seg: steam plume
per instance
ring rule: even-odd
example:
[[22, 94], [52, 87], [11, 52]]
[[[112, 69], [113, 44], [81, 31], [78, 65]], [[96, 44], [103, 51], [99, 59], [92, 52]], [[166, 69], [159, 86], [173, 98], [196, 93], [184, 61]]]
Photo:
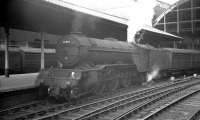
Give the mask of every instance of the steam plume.
[[87, 31], [91, 31], [91, 32], [95, 30], [96, 29], [96, 25], [99, 19], [93, 16], [89, 16], [82, 13], [75, 13], [74, 16], [71, 28], [71, 32], [73, 33], [80, 32], [84, 33], [87, 28]]
[[71, 31], [72, 32], [82, 32], [82, 26], [83, 18], [83, 14], [79, 13], [75, 13], [74, 18], [72, 24], [71, 28], [72, 26]]
[[153, 70], [149, 73], [147, 75], [147, 82], [150, 82], [151, 81], [159, 75], [159, 68], [157, 67], [153, 67]]

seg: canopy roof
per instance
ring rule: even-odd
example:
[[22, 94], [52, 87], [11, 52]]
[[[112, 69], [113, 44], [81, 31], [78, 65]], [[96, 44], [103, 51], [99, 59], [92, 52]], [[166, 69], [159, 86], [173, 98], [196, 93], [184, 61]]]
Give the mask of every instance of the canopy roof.
[[168, 37], [167, 41], [168, 40], [175, 41], [179, 41], [183, 39], [184, 38], [168, 33], [160, 30], [147, 25], [144, 25], [142, 28], [142, 30], [149, 32], [150, 35], [151, 33], [152, 37], [154, 35], [164, 37]]
[[126, 31], [127, 27], [126, 23], [127, 19], [111, 15], [98, 11], [74, 5], [75, 4], [65, 3], [61, 0], [0, 0], [0, 10], [1, 8], [0, 15], [1, 15], [0, 22], [0, 26], [9, 27], [13, 28], [26, 30], [38, 32], [44, 32], [61, 35], [68, 34], [71, 32], [82, 32], [87, 35], [94, 37], [102, 38], [107, 37], [114, 37], [121, 40], [126, 40]]

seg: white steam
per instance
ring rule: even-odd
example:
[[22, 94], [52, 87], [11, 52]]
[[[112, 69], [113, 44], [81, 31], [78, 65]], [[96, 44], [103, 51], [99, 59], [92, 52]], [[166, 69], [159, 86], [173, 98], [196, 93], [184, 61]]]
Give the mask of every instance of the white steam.
[[197, 77], [197, 74], [195, 73], [192, 75], [195, 77]]
[[157, 67], [155, 67], [151, 72], [147, 74], [147, 82], [150, 82], [151, 81], [159, 75], [159, 68]]

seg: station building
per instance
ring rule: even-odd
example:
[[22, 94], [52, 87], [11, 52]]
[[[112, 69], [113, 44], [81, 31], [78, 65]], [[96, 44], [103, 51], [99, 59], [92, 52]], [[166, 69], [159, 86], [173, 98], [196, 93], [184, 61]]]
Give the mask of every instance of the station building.
[[153, 21], [153, 26], [158, 29], [183, 37], [185, 39], [181, 42], [178, 42], [177, 45], [180, 48], [196, 49], [200, 49], [200, 1], [198, 0], [179, 0], [179, 1], [172, 5]]

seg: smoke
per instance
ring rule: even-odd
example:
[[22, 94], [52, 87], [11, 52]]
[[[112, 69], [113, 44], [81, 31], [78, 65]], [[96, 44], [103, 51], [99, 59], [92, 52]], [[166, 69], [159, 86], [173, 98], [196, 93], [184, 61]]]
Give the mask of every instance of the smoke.
[[197, 74], [195, 73], [192, 75], [195, 77], [197, 77]]
[[89, 17], [87, 21], [88, 26], [91, 31], [93, 31], [97, 28], [96, 27], [97, 22], [101, 19], [99, 19], [96, 17]]
[[82, 13], [79, 13], [75, 12], [71, 28], [71, 32], [76, 32], [74, 33], [79, 32], [84, 32], [85, 30], [94, 31], [96, 29], [96, 25], [99, 19], [97, 17], [86, 15]]
[[153, 67], [153, 70], [149, 73], [147, 75], [147, 82], [150, 82], [151, 81], [159, 75], [159, 68], [157, 67]]
[[79, 13], [75, 13], [74, 18], [72, 24], [71, 28], [72, 26], [71, 31], [72, 32], [82, 32], [82, 28], [83, 18], [84, 17], [83, 14]]

